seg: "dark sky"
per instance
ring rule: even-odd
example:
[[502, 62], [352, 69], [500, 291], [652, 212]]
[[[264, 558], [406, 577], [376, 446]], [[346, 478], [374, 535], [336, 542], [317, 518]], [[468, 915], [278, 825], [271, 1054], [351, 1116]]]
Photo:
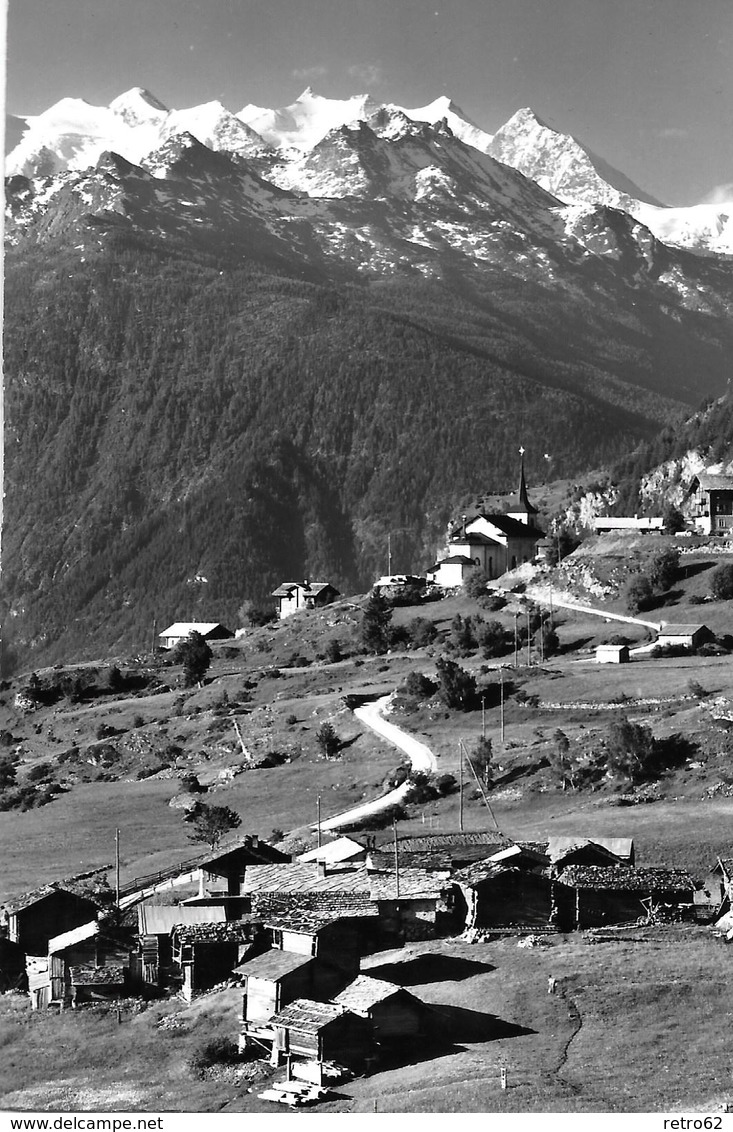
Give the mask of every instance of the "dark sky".
[[218, 98], [235, 113], [249, 102], [264, 106], [286, 106], [308, 85], [331, 98], [369, 91], [378, 99], [418, 107], [446, 93], [481, 127], [493, 133], [518, 107], [529, 106], [551, 126], [572, 133], [654, 195], [671, 204], [695, 204], [733, 180], [733, 0], [10, 0], [8, 19], [7, 110], [13, 114], [38, 113], [66, 95], [103, 105], [131, 86], [145, 86], [168, 106], [179, 108]]

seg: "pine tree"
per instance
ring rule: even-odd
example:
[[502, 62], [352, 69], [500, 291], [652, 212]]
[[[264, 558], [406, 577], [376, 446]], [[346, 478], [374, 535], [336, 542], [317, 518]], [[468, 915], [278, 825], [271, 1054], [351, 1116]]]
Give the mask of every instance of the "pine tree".
[[369, 598], [364, 608], [361, 625], [361, 638], [363, 647], [369, 652], [377, 654], [385, 653], [389, 649], [392, 609], [388, 602], [379, 593], [372, 593]]

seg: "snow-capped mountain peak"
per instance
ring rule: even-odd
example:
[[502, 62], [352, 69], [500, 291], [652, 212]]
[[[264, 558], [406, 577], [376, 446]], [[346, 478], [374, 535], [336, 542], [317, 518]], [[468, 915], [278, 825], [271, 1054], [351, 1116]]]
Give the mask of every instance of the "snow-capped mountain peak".
[[356, 95], [344, 100], [329, 98], [316, 93], [308, 86], [291, 105], [276, 109], [268, 109], [249, 104], [238, 113], [237, 117], [273, 146], [280, 149], [309, 150], [334, 129], [365, 119], [379, 107], [369, 94]]
[[130, 126], [137, 126], [145, 123], [158, 122], [169, 113], [168, 108], [148, 91], [141, 87], [134, 87], [115, 98], [108, 107], [112, 112], [120, 117]]

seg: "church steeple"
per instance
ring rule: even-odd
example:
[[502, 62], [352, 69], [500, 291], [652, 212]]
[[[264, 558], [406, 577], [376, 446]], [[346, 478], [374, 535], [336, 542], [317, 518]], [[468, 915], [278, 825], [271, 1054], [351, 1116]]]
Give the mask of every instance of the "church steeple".
[[525, 450], [522, 445], [519, 450], [520, 456], [520, 472], [519, 487], [516, 499], [512, 501], [513, 510], [509, 512], [509, 515], [531, 527], [535, 527], [535, 517], [538, 513], [538, 509], [533, 506], [529, 499], [527, 490], [524, 467], [524, 456]]

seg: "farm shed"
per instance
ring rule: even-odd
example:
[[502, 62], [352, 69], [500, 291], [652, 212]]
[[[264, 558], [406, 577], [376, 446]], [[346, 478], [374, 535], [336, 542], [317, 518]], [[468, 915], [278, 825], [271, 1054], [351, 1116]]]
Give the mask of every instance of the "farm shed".
[[455, 890], [456, 913], [466, 928], [511, 927], [547, 927], [551, 922], [553, 914], [553, 882], [546, 874], [516, 867], [507, 867], [495, 862], [479, 862], [455, 873], [452, 879]]
[[239, 1047], [241, 1051], [251, 1045], [274, 1041], [274, 1032], [270, 1024], [272, 1016], [298, 998], [307, 998], [319, 1001], [328, 1000], [346, 985], [350, 976], [317, 960], [286, 952], [273, 950], [246, 962], [235, 969], [235, 973], [244, 979], [242, 1026], [239, 1039]]
[[656, 643], [658, 647], [673, 646], [692, 650], [707, 642], [714, 640], [714, 633], [704, 624], [675, 624], [669, 623], [660, 628]]
[[[514, 842], [497, 831], [455, 831], [402, 837], [398, 839], [399, 862], [402, 866], [430, 869], [449, 869], [460, 868], [478, 860], [484, 860], [493, 854], [511, 846]], [[387, 867], [392, 868], [394, 863], [394, 854], [391, 840], [378, 847], [379, 859], [376, 852], [370, 855], [375, 865], [384, 866], [381, 862], [389, 860]]]
[[283, 582], [272, 594], [278, 601], [278, 614], [281, 619], [301, 610], [313, 610], [330, 604], [340, 595], [338, 590], [328, 582], [311, 582], [305, 580], [301, 582]]
[[585, 928], [632, 921], [647, 917], [651, 909], [659, 906], [678, 907], [692, 904], [695, 885], [691, 877], [682, 870], [653, 868], [577, 866], [566, 868], [556, 885], [559, 925], [562, 929]]
[[4, 917], [7, 923], [8, 938], [19, 945], [27, 954], [39, 956], [47, 954], [49, 940], [59, 934], [80, 926], [95, 918], [100, 909], [96, 902], [69, 889], [58, 883], [51, 883], [8, 902], [4, 907]]
[[[107, 967], [129, 971], [129, 952], [127, 944], [120, 941], [116, 933], [106, 929], [96, 919], [53, 938], [49, 942], [47, 956], [28, 956], [26, 966], [27, 970], [29, 995], [33, 1009], [43, 1009], [52, 1004], [65, 1004], [73, 999], [72, 971], [77, 969], [96, 970]], [[128, 977], [126, 973], [124, 980], [124, 988], [115, 993], [123, 993], [127, 988]]]
[[378, 908], [381, 932], [386, 940], [399, 942], [432, 938], [443, 930], [452, 927], [454, 910], [452, 886], [446, 876], [419, 869], [400, 869], [399, 874], [383, 872], [373, 872], [369, 874], [371, 898]]
[[144, 903], [137, 906], [140, 976], [143, 982], [152, 985], [159, 985], [164, 971], [172, 964], [172, 947], [171, 934], [174, 927], [208, 923], [222, 923], [226, 921], [226, 910], [220, 906], [159, 905]]
[[307, 1061], [332, 1062], [360, 1072], [374, 1055], [375, 1049], [370, 1022], [333, 1003], [326, 1003], [305, 999], [297, 999], [273, 1016], [271, 1023], [274, 1034], [272, 1053], [272, 1061], [279, 1064], [286, 1055]]
[[226, 923], [209, 923], [194, 925], [177, 925], [172, 932], [172, 967], [177, 970], [182, 981], [181, 993], [188, 1002], [197, 991], [204, 991], [229, 978], [240, 963], [264, 950], [266, 944], [259, 920], [252, 918], [246, 921]]
[[609, 644], [603, 644], [596, 647], [596, 663], [615, 664], [628, 663], [630, 659], [629, 646], [624, 644], [619, 645]]
[[213, 641], [233, 638], [236, 634], [220, 623], [201, 623], [195, 622], [183, 623], [179, 622], [171, 625], [158, 635], [163, 649], [173, 649], [181, 642], [187, 639], [194, 631], [207, 641]]
[[400, 1042], [421, 1037], [428, 1028], [429, 1009], [423, 1002], [402, 987], [367, 975], [360, 975], [335, 997], [333, 1002], [370, 1021], [376, 1042], [381, 1043]]

